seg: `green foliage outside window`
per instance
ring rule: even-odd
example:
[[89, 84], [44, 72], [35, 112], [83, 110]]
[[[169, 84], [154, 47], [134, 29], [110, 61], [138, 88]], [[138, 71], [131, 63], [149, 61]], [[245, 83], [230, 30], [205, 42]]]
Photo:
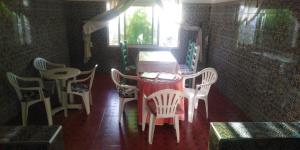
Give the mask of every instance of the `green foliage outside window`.
[[128, 42], [128, 44], [133, 45], [139, 45], [144, 44], [142, 45], [149, 44], [153, 44], [153, 31], [151, 22], [148, 21], [147, 18], [148, 17], [146, 12], [142, 9], [139, 9], [133, 13], [129, 18], [126, 18], [126, 34], [125, 38]]
[[293, 16], [291, 11], [287, 9], [265, 9], [258, 18], [260, 24], [260, 28], [265, 31], [257, 35], [257, 37], [258, 41], [263, 42], [270, 42], [272, 39], [273, 43], [277, 43], [280, 45], [284, 44], [281, 42], [285, 42], [292, 41], [293, 35], [293, 31], [294, 25]]

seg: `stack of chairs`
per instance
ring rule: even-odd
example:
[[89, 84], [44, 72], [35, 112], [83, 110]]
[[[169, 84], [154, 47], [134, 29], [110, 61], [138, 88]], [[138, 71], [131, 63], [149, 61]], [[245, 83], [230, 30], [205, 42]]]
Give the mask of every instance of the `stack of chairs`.
[[127, 41], [123, 41], [125, 42], [120, 42], [120, 71], [124, 74], [135, 74], [136, 72], [136, 66], [132, 65], [128, 65], [128, 50]]
[[[195, 42], [190, 41], [189, 44], [187, 53], [186, 57], [186, 61], [185, 64], [181, 64], [180, 67], [180, 71], [182, 75], [186, 75], [196, 73], [197, 69], [198, 62], [199, 56], [199, 52], [200, 46], [197, 46]], [[194, 87], [195, 85], [195, 79], [193, 79], [186, 82], [186, 86], [190, 87]]]

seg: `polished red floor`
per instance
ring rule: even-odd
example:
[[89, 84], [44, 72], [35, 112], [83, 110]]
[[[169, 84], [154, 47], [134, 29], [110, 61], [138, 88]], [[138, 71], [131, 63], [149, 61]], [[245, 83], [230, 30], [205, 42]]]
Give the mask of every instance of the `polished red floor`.
[[174, 127], [169, 125], [157, 126], [155, 130], [153, 144], [149, 145], [147, 141], [148, 129], [147, 127], [145, 132], [141, 132], [141, 126], [137, 125], [137, 109], [136, 102], [131, 102], [126, 105], [126, 111], [123, 124], [118, 124], [118, 96], [109, 75], [96, 74], [93, 90], [93, 101], [94, 103], [91, 109], [91, 113], [88, 117], [83, 110], [78, 111], [78, 110], [69, 111], [69, 115], [66, 119], [61, 112], [54, 117], [54, 124], [58, 125], [62, 123], [63, 127], [64, 142], [66, 150], [117, 150], [121, 149], [132, 150], [150, 149], [157, 150], [174, 150], [178, 149], [191, 150], [207, 150], [209, 135], [209, 122], [218, 121], [216, 122], [239, 121], [250, 121], [241, 111], [230, 103], [216, 88], [212, 88], [209, 97], [209, 119], [206, 119], [205, 112], [204, 103], [200, 102], [197, 112], [194, 117], [194, 122], [190, 123], [183, 121], [180, 122], [180, 143], [176, 144], [176, 137]]

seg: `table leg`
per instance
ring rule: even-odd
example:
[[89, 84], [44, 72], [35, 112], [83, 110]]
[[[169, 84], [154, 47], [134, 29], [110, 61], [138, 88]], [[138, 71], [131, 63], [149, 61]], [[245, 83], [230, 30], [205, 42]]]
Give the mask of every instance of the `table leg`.
[[[62, 103], [64, 110], [64, 115], [66, 118], [68, 114], [66, 113], [68, 113], [67, 106], [68, 104], [67, 95], [66, 91], [62, 91], [61, 95], [62, 93], [62, 102], [64, 103]], [[62, 89], [65, 89], [66, 85], [66, 80], [62, 80], [61, 82], [63, 83], [61, 84], [62, 86], [61, 85]]]
[[59, 80], [55, 80], [56, 84], [57, 93], [58, 97], [59, 103], [62, 104], [62, 97], [61, 90], [62, 92], [61, 85], [61, 84]]
[[59, 102], [60, 102], [61, 106], [53, 109], [52, 111], [52, 115], [54, 115], [58, 112], [62, 111], [63, 109], [64, 113], [64, 116], [67, 117], [68, 115], [68, 109], [82, 109], [82, 104], [68, 104], [68, 98], [67, 98], [68, 96], [66, 91], [64, 91], [64, 90], [66, 86], [66, 80], [56, 80], [57, 89]]
[[67, 102], [66, 96], [66, 92], [62, 92], [63, 96], [62, 94], [63, 99], [63, 103], [64, 115], [66, 118], [68, 115], [68, 111], [67, 108], [68, 110], [67, 105], [68, 105]]
[[58, 112], [64, 110], [64, 116], [67, 117], [67, 97], [66, 99], [67, 93], [64, 91], [63, 90], [66, 84], [66, 81], [64, 80], [54, 80], [56, 81], [56, 85], [58, 97], [59, 103], [63, 106], [52, 110], [52, 115], [53, 115]]

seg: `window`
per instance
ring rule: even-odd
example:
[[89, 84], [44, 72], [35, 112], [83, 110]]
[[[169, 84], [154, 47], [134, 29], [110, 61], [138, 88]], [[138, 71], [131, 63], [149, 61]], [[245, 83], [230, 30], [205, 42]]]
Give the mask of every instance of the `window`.
[[178, 37], [179, 23], [181, 16], [177, 14], [181, 14], [181, 9], [179, 10], [175, 7], [169, 6], [165, 7], [163, 11], [159, 6], [143, 5], [134, 5], [129, 8], [123, 13], [114, 19], [109, 22], [109, 46], [119, 45], [119, 42], [126, 40], [128, 43], [128, 45], [135, 46], [148, 46], [171, 47], [177, 47], [178, 43]]

